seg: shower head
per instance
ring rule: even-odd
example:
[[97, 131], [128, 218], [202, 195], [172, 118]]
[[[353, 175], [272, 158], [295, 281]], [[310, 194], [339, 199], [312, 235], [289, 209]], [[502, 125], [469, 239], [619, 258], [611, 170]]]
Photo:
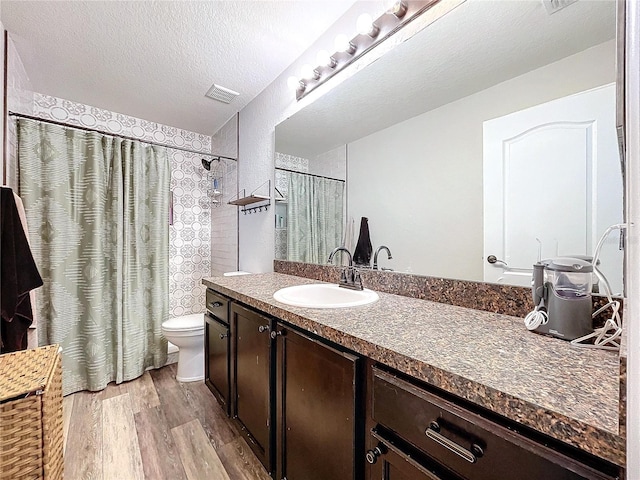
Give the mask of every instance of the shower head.
[[207, 160], [204, 158], [201, 159], [202, 164], [204, 168], [208, 171], [212, 170], [211, 169], [211, 165], [214, 160], [218, 160], [216, 161], [220, 162], [220, 157], [215, 157], [210, 160]]

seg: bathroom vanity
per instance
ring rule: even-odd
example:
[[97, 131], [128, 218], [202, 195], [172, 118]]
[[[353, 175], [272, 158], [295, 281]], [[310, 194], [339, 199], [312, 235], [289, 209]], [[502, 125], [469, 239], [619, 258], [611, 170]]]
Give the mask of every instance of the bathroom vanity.
[[240, 428], [254, 452], [273, 478], [292, 480], [367, 479], [601, 479], [622, 478], [626, 444], [619, 432], [618, 388], [619, 366], [617, 353], [569, 347], [566, 342], [526, 332], [519, 318], [382, 293], [377, 303], [345, 309], [312, 309], [289, 306], [272, 299], [280, 288], [316, 282], [304, 278], [274, 273], [204, 279], [207, 290], [206, 383]]

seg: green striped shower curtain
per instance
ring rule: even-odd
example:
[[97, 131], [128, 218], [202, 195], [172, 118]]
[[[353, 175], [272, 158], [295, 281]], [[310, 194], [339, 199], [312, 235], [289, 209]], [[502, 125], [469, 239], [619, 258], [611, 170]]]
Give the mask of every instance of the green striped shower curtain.
[[161, 334], [161, 323], [168, 317], [168, 201], [170, 170], [166, 149], [137, 142], [20, 118], [18, 122], [18, 155], [20, 178], [20, 191], [25, 207], [34, 257], [45, 284], [37, 292], [39, 345], [58, 343], [63, 347], [63, 394], [83, 390], [100, 390], [112, 381], [120, 382], [139, 377], [148, 367], [161, 367], [166, 361], [167, 343]]
[[291, 172], [289, 176], [289, 183], [287, 201], [287, 259], [293, 261], [312, 263], [326, 263], [330, 253], [335, 248], [342, 245], [343, 227], [344, 192], [344, 182], [326, 178]]

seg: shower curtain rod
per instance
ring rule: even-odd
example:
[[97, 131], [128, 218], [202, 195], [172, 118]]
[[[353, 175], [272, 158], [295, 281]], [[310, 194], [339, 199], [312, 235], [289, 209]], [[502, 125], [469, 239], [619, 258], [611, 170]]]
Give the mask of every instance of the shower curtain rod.
[[172, 146], [133, 137], [108, 132], [58, 121], [36, 117], [9, 111], [7, 115], [56, 125], [64, 127], [77, 129], [82, 131], [95, 132], [111, 136], [134, 141], [138, 141], [146, 144], [168, 148], [186, 152], [228, 160], [237, 161], [237, 159], [220, 155], [193, 150], [177, 146]]
[[276, 170], [279, 170], [287, 172], [300, 174], [314, 177], [332, 180], [335, 181], [344, 182], [346, 181], [342, 179], [338, 179], [330, 177], [313, 174], [293, 170], [279, 167], [275, 167]]

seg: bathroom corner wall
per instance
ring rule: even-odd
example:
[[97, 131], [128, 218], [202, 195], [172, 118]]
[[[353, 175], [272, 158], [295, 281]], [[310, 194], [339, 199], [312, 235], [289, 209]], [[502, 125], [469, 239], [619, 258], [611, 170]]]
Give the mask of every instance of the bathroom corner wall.
[[[200, 134], [59, 98], [32, 92], [30, 105], [24, 104], [16, 105], [14, 111], [94, 129], [107, 133], [126, 135], [145, 141], [158, 142], [168, 147], [169, 159], [172, 171], [171, 180], [174, 202], [174, 224], [170, 227], [169, 264], [169, 316], [178, 316], [203, 311], [205, 300], [205, 288], [201, 283], [201, 279], [210, 275], [211, 212], [206, 171], [202, 166], [201, 158], [211, 152], [211, 136]], [[185, 152], [170, 148], [175, 146], [203, 152], [201, 154]], [[15, 132], [11, 137], [15, 143]]]
[[[238, 174], [237, 161], [227, 160], [221, 160], [221, 167], [223, 172], [219, 188], [223, 193], [217, 204], [212, 202], [211, 215], [211, 275], [221, 275], [225, 272], [238, 271], [238, 207], [228, 204], [229, 200], [237, 195], [238, 189]], [[237, 116], [233, 116], [212, 138], [212, 154], [238, 158], [238, 150], [237, 146], [238, 134]]]
[[[21, 59], [9, 34], [7, 44], [7, 110], [13, 112], [18, 112], [31, 115], [33, 114], [33, 89], [30, 81]], [[19, 179], [17, 164], [17, 138], [16, 121], [14, 117], [8, 117], [3, 120], [7, 123], [7, 136], [5, 148], [7, 149], [7, 159], [6, 184], [17, 192]]]

